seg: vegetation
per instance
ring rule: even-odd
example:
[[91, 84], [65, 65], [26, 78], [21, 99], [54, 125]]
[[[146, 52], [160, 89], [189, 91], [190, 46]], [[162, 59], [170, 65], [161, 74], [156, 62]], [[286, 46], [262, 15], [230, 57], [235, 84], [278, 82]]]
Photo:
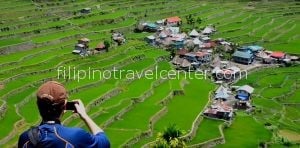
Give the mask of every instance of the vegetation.
[[[133, 33], [138, 21], [155, 21], [176, 15], [182, 18], [182, 29], [188, 31], [194, 28], [198, 31], [211, 23], [218, 31], [210, 38], [215, 39], [221, 37], [240, 45], [249, 44], [256, 44], [264, 46], [269, 50], [282, 50], [289, 53], [299, 54], [299, 2], [290, 0], [286, 1], [253, 2], [236, 0], [226, 1], [222, 0], [212, 1], [168, 1], [155, 0], [151, 1], [110, 1], [100, 2], [96, 0], [90, 0], [46, 1], [42, 0], [28, 1], [12, 0], [8, 1], [0, 0], [1, 7], [0, 38], [0, 106], [6, 105], [3, 113], [0, 108], [0, 147], [15, 147], [20, 134], [31, 126], [39, 124], [40, 119], [35, 102], [35, 92], [44, 81], [51, 80], [57, 80], [64, 84], [70, 93], [70, 99], [81, 98], [88, 108], [88, 112], [98, 125], [102, 126], [110, 139], [113, 147], [123, 147], [135, 138], [140, 139], [130, 147], [140, 147], [155, 141], [157, 135], [161, 143], [173, 146], [193, 145], [217, 138], [221, 135], [219, 128], [224, 122], [204, 118], [199, 124], [195, 136], [190, 141], [183, 143], [179, 137], [189, 133], [193, 123], [208, 101], [209, 92], [216, 86], [208, 80], [196, 80], [192, 78], [184, 78], [182, 74], [177, 80], [166, 80], [162, 82], [158, 79], [146, 79], [144, 75], [139, 79], [130, 81], [123, 77], [119, 79], [83, 79], [79, 81], [75, 79], [58, 79], [57, 70], [58, 66], [71, 67], [82, 70], [94, 69], [111, 70], [113, 66], [126, 70], [132, 70], [140, 72], [157, 67], [159, 72], [173, 68], [167, 60], [158, 61], [162, 57], [168, 57], [170, 53], [145, 45], [143, 39], [149, 33]], [[240, 81], [235, 85], [249, 84], [255, 88], [253, 103], [256, 107], [255, 113], [251, 115], [239, 113], [230, 127], [223, 129], [225, 136], [226, 143], [218, 147], [255, 147], [268, 143], [275, 147], [294, 145], [296, 137], [300, 134], [299, 121], [300, 113], [299, 106], [299, 73], [300, 69], [298, 65], [287, 68], [265, 69], [251, 74], [245, 79]], [[112, 49], [108, 52], [85, 57], [81, 57], [71, 53], [78, 39], [86, 36], [91, 40], [90, 47], [94, 48], [100, 41], [104, 41], [105, 47]], [[127, 41], [125, 45], [111, 48], [111, 31], [119, 31], [126, 35]], [[86, 128], [79, 118], [70, 118], [72, 113], [66, 113], [63, 119], [64, 125]], [[80, 13], [80, 8], [91, 7], [93, 12], [86, 14]], [[151, 122], [152, 117], [165, 110], [155, 123]], [[174, 91], [183, 91], [184, 95], [171, 96]], [[139, 136], [151, 129], [152, 135]], [[230, 54], [224, 53], [224, 59], [230, 59]], [[99, 101], [108, 95], [112, 95], [103, 101]], [[160, 102], [166, 99], [170, 99], [164, 104]], [[171, 121], [177, 125], [169, 126]], [[2, 54], [9, 50], [10, 54]], [[130, 107], [126, 113], [122, 112]]]
[[179, 138], [183, 135], [183, 131], [182, 131], [176, 127], [176, 124], [170, 124], [169, 126], [164, 129], [163, 133], [158, 133], [157, 138], [153, 147], [158, 148], [166, 148], [170, 147], [172, 148], [183, 147], [181, 148], [186, 147], [185, 142]]

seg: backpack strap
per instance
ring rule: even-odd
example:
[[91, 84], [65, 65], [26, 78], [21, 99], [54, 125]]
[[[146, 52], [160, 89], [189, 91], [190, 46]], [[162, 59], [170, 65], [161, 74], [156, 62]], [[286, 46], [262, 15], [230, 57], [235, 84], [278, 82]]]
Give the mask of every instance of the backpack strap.
[[39, 128], [37, 127], [31, 127], [28, 132], [28, 136], [30, 141], [33, 145], [35, 147], [40, 147], [39, 144], [40, 139], [39, 138]]

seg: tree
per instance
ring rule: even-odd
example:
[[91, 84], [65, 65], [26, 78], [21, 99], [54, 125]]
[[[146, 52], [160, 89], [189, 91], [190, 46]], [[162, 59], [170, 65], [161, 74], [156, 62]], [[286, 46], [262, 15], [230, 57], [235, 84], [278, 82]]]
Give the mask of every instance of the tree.
[[198, 24], [199, 26], [202, 22], [202, 19], [199, 17], [197, 17], [196, 21]]
[[194, 28], [195, 20], [190, 13], [187, 17], [186, 15], [186, 18], [187, 24], [193, 25]]
[[110, 42], [106, 40], [105, 40], [103, 44], [105, 45], [105, 46], [106, 51], [107, 53], [110, 46]]
[[183, 148], [186, 147], [185, 142], [179, 137], [183, 135], [183, 131], [179, 129], [176, 125], [177, 124], [171, 124], [166, 128], [164, 129], [163, 133], [158, 133], [157, 138], [153, 147], [158, 148], [175, 148], [179, 147]]

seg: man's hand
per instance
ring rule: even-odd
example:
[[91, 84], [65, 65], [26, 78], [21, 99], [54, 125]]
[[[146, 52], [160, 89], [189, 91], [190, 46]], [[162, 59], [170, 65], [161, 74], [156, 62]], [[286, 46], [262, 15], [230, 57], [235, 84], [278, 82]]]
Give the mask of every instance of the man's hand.
[[76, 112], [75, 110], [75, 112], [79, 114], [81, 118], [86, 118], [88, 116], [85, 109], [84, 105], [80, 99], [76, 99], [78, 100], [73, 100], [79, 103], [75, 103]]
[[85, 109], [84, 105], [80, 99], [76, 100], [73, 100], [78, 102], [79, 103], [75, 103], [76, 112], [79, 114], [81, 118], [86, 124], [92, 133], [95, 135], [100, 132], [103, 132], [103, 130], [88, 116]]

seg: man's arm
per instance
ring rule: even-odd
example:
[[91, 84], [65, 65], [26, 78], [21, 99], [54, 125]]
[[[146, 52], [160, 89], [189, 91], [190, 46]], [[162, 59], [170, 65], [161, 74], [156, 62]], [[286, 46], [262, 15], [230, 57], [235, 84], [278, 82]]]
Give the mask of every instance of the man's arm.
[[80, 116], [81, 118], [86, 124], [92, 133], [95, 135], [100, 132], [103, 132], [103, 130], [90, 118], [87, 114], [84, 106], [81, 100], [74, 100], [78, 102], [78, 105], [77, 103], [75, 104], [76, 110], [76, 111]]

